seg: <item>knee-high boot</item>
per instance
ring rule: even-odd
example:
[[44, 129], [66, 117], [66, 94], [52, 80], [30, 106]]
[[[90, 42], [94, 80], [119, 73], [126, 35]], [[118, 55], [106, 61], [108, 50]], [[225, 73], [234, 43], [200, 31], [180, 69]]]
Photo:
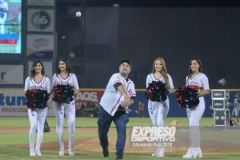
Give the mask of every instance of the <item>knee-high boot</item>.
[[74, 139], [75, 133], [73, 132], [69, 132], [69, 154], [70, 156], [74, 156], [75, 155], [74, 152]]
[[35, 152], [34, 148], [35, 134], [37, 133], [31, 132], [29, 134], [29, 144], [30, 152], [30, 156], [36, 156], [36, 152]]
[[35, 149], [36, 153], [37, 156], [41, 156], [40, 147], [42, 142], [43, 136], [43, 132], [39, 132], [41, 133], [37, 133], [36, 147]]
[[[164, 157], [164, 146], [160, 147], [157, 147], [157, 151], [155, 156], [158, 157]], [[163, 145], [163, 144], [164, 143], [160, 144]]]
[[64, 156], [64, 146], [63, 133], [57, 133], [59, 146], [60, 150], [59, 152], [59, 156]]

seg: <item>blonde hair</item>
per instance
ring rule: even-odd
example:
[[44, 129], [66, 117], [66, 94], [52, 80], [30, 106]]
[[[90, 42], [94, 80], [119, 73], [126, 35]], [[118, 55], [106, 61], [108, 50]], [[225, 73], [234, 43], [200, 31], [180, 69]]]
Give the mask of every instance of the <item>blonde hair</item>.
[[155, 65], [157, 61], [160, 61], [162, 65], [162, 68], [161, 73], [165, 81], [165, 83], [168, 89], [169, 87], [169, 82], [167, 74], [167, 71], [164, 59], [159, 57], [160, 58], [156, 58], [153, 63], [152, 72], [153, 73], [155, 73], [156, 72]]

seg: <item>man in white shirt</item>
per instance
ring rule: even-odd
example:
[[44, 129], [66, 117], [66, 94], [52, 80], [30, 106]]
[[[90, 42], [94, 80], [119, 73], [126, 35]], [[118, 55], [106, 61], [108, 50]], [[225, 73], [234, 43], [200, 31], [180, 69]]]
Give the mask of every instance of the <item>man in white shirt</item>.
[[101, 148], [102, 146], [104, 158], [109, 156], [108, 145], [109, 146], [107, 133], [113, 120], [115, 124], [117, 132], [117, 138], [116, 151], [117, 156], [116, 159], [123, 159], [123, 156], [126, 138], [126, 125], [129, 120], [128, 113], [129, 111], [128, 106], [134, 103], [134, 100], [136, 96], [135, 86], [133, 82], [128, 78], [128, 76], [131, 70], [131, 64], [129, 60], [122, 60], [119, 68], [119, 72], [112, 75], [108, 83], [105, 91], [101, 99], [99, 107], [98, 122], [98, 132]]

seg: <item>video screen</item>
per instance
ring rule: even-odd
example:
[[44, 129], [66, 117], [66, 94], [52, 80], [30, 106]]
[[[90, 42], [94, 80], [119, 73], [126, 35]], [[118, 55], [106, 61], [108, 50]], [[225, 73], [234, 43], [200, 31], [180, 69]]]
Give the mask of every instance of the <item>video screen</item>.
[[21, 14], [21, 10], [22, 0], [0, 0], [0, 54], [20, 54], [21, 52], [21, 20], [22, 22]]

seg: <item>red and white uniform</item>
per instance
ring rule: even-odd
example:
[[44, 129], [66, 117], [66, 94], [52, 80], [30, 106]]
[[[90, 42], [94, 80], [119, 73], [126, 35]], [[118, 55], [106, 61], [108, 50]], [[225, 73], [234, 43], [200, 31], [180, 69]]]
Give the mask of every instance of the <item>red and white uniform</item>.
[[[64, 118], [64, 113], [65, 113], [67, 120], [69, 132], [75, 132], [75, 98], [70, 104], [62, 103], [53, 102], [53, 107], [55, 112], [56, 118], [56, 132], [59, 133], [59, 132], [61, 133], [63, 132]], [[79, 89], [79, 87], [77, 79], [75, 74], [71, 72], [67, 78], [62, 78], [60, 74], [56, 75], [55, 73], [53, 76], [52, 84], [52, 88], [55, 86], [59, 85], [57, 84], [64, 85], [68, 85], [73, 86], [74, 89]]]
[[[39, 109], [37, 108], [33, 110], [29, 109], [28, 110], [28, 115], [30, 123], [30, 133], [32, 133], [37, 131], [40, 132], [38, 133], [43, 132], [44, 124], [46, 117], [48, 109], [47, 107], [43, 109]], [[24, 91], [30, 90], [34, 89], [45, 90], [48, 92], [46, 93], [50, 93], [50, 81], [48, 77], [44, 76], [43, 76], [41, 81], [39, 83], [35, 82], [35, 81], [33, 78], [27, 77], [25, 81], [25, 86]]]
[[[74, 155], [73, 149], [74, 151], [74, 147], [75, 127], [75, 111], [76, 113], [75, 104], [75, 99], [73, 99], [73, 101], [69, 103], [71, 104], [64, 103], [60, 103], [54, 102], [53, 104], [53, 108], [55, 113], [56, 119], [56, 132], [58, 137], [58, 141], [60, 149], [59, 155], [64, 155], [64, 138], [63, 133], [64, 119], [64, 115], [66, 115], [68, 127], [69, 146], [68, 144], [69, 151], [69, 155], [71, 152]], [[67, 78], [62, 78], [60, 74], [54, 74], [53, 77], [52, 88], [57, 85], [68, 85], [73, 86], [74, 89], [79, 89], [79, 87], [77, 79], [75, 74], [71, 72]]]
[[[114, 116], [114, 115], [118, 108], [124, 100], [124, 96], [119, 92], [118, 92], [114, 86], [115, 84], [120, 83], [122, 84], [129, 97], [135, 98], [136, 96], [135, 86], [133, 82], [129, 79], [127, 80], [123, 77], [122, 77], [120, 73], [117, 73], [113, 74], [108, 83], [105, 91], [101, 99], [100, 104], [110, 115]], [[127, 113], [128, 113], [127, 109], [126, 112]], [[128, 108], [127, 106], [126, 108]]]
[[[187, 113], [189, 120], [189, 125], [192, 126], [198, 126], [201, 118], [204, 112], [205, 108], [205, 102], [203, 97], [199, 97], [199, 102], [198, 106], [192, 109], [187, 108]], [[186, 87], [197, 88], [195, 89], [206, 90], [210, 90], [209, 88], [209, 84], [208, 79], [206, 75], [202, 73], [197, 74], [195, 77], [191, 79], [191, 78], [187, 76], [186, 79]]]
[[[149, 100], [148, 103], [148, 108], [149, 114], [153, 124], [153, 126], [164, 126], [164, 121], [168, 113], [170, 105], [169, 106], [169, 101], [168, 96], [164, 103], [164, 107], [162, 102], [154, 102]], [[146, 79], [146, 88], [150, 85], [148, 84], [153, 82], [151, 81], [160, 81], [164, 83], [165, 83], [165, 81], [163, 77], [158, 78], [160, 79], [155, 78], [153, 73], [152, 73], [148, 75]], [[169, 84], [169, 89], [174, 89], [173, 81], [170, 75], [168, 74], [167, 73]]]

